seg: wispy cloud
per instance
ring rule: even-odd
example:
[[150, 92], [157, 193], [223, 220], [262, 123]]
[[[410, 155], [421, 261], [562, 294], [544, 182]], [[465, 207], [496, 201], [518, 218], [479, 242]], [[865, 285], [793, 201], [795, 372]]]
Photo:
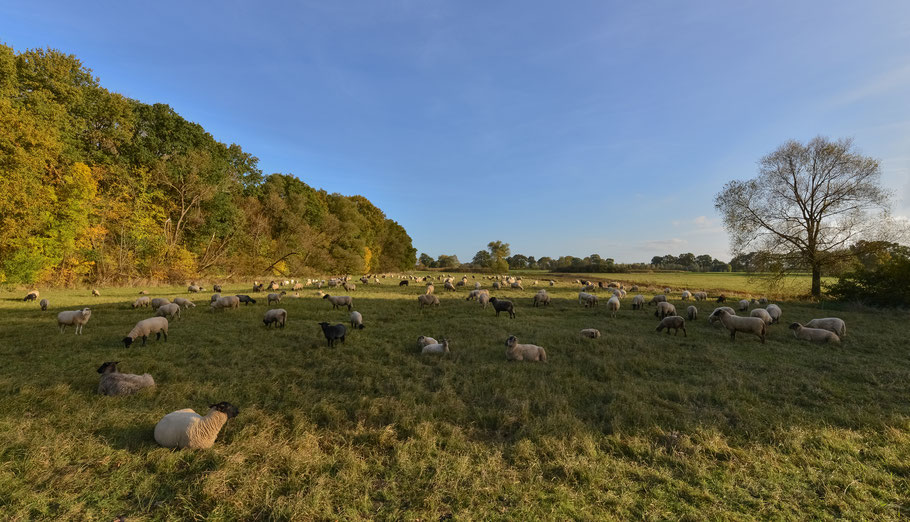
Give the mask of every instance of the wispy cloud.
[[856, 85], [835, 95], [828, 99], [826, 104], [834, 107], [847, 105], [872, 97], [878, 96], [887, 92], [900, 88], [905, 88], [910, 85], [910, 65], [892, 69], [870, 79], [862, 84]]

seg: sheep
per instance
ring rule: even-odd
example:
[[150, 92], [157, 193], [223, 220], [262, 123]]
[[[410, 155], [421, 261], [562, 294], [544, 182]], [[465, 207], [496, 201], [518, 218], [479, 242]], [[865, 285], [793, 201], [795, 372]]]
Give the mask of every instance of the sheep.
[[440, 302], [437, 296], [433, 294], [423, 294], [418, 296], [417, 301], [418, 299], [419, 307], [422, 308], [425, 306], [439, 306]]
[[596, 292], [597, 287], [596, 286], [591, 284], [586, 284], [588, 285], [584, 285], [581, 289], [581, 292]]
[[663, 318], [655, 330], [660, 333], [663, 329], [667, 329], [667, 335], [670, 335], [670, 329], [674, 329], [674, 335], [678, 335], [680, 329], [684, 332], [684, 336], [687, 337], [687, 331], [685, 327], [685, 321], [683, 317], [672, 315]]
[[328, 294], [323, 296], [323, 299], [327, 299], [333, 306], [333, 309], [338, 309], [336, 308], [346, 306], [350, 312], [352, 308], [353, 299], [349, 296], [332, 296]]
[[239, 414], [238, 408], [228, 402], [222, 402], [211, 405], [206, 417], [201, 416], [190, 408], [174, 411], [164, 416], [156, 425], [154, 429], [154, 437], [156, 442], [163, 447], [185, 449], [208, 449], [212, 447], [219, 432], [228, 420], [235, 417]]
[[132, 304], [132, 308], [144, 307], [148, 307], [150, 304], [150, 298], [146, 296], [144, 296], [135, 300]]
[[287, 316], [287, 311], [279, 308], [280, 309], [269, 309], [264, 315], [263, 322], [266, 327], [271, 327], [273, 324], [281, 328], [285, 327]]
[[681, 298], [683, 301], [687, 301], [691, 296], [692, 298], [692, 293], [687, 290], [684, 290], [681, 294]]
[[101, 375], [98, 388], [98, 394], [110, 396], [114, 396], [131, 395], [143, 389], [154, 387], [155, 383], [151, 375], [147, 373], [141, 375], [120, 373], [117, 367], [119, 361], [104, 362], [96, 371]]
[[736, 332], [750, 333], [758, 336], [764, 345], [767, 332], [767, 326], [762, 319], [755, 317], [741, 317], [729, 314], [725, 309], [721, 308], [714, 311], [713, 316], [717, 316], [721, 322], [730, 332], [731, 341], [734, 341]]
[[726, 302], [726, 298], [725, 295], [720, 295], [716, 300], [717, 303], [724, 303]]
[[549, 286], [553, 287], [556, 284], [555, 280], [549, 280]]
[[765, 309], [769, 314], [772, 318], [772, 324], [778, 323], [780, 318], [782, 315], [782, 310], [778, 305], [774, 304], [769, 304]]
[[693, 321], [697, 319], [698, 311], [697, 307], [693, 305], [689, 305], [687, 308], [687, 314], [688, 320]]
[[278, 290], [280, 286], [279, 283], [273, 280], [273, 281], [270, 282], [268, 286], [268, 290]]
[[229, 308], [233, 309], [238, 308], [240, 303], [240, 299], [236, 296], [223, 296], [214, 301], [210, 303], [210, 309], [214, 312], [215, 310]]
[[156, 340], [160, 340], [163, 333], [165, 342], [167, 342], [168, 334], [168, 320], [163, 317], [152, 317], [138, 322], [122, 341], [127, 349], [138, 337], [142, 337], [142, 346], [146, 345], [147, 338], [152, 334], [156, 334]]
[[594, 307], [598, 305], [598, 299], [595, 295], [584, 292], [579, 292], [578, 299], [580, 304], [582, 304], [586, 307]]
[[477, 290], [481, 289], [481, 285], [480, 282], [476, 281], [475, 281], [474, 285], [474, 289]]
[[616, 317], [616, 313], [620, 308], [620, 301], [618, 297], [614, 295], [608, 300], [607, 304], [608, 310], [610, 311], [612, 319]]
[[345, 342], [346, 330], [345, 326], [341, 323], [332, 326], [325, 322], [320, 322], [319, 324], [327, 341], [329, 347], [333, 347], [336, 340], [340, 339], [343, 344]]
[[91, 295], [96, 297], [101, 295], [99, 291], [98, 290], [93, 288], [91, 291]]
[[657, 308], [654, 313], [655, 317], [662, 319], [667, 316], [672, 316], [677, 315], [677, 313], [674, 305], [670, 303], [666, 302], [661, 302], [657, 304]]
[[65, 331], [66, 326], [70, 325], [75, 326], [75, 333], [78, 335], [82, 333], [84, 325], [87, 323], [91, 316], [91, 309], [87, 307], [81, 310], [71, 311], [64, 311], [57, 314], [57, 321], [61, 334]]
[[633, 297], [632, 304], [632, 309], [635, 310], [639, 310], [643, 309], [644, 303], [644, 296], [640, 294]]
[[279, 293], [272, 293], [268, 294], [267, 301], [268, 299], [268, 305], [271, 305], [274, 300], [275, 304], [280, 303], [281, 298], [285, 295], [286, 295], [286, 291], [283, 291]]
[[512, 361], [534, 361], [547, 362], [547, 357], [544, 348], [531, 344], [519, 344], [516, 337], [513, 335], [506, 340], [505, 345], [507, 346], [506, 355], [507, 360]]
[[304, 286], [302, 283], [298, 282], [294, 284], [292, 289], [295, 291], [303, 290]]
[[364, 329], [365, 327], [363, 323], [363, 318], [361, 313], [353, 310], [350, 314], [350, 319], [351, 325], [353, 329]]
[[549, 307], [551, 299], [549, 294], [544, 289], [540, 289], [535, 295], [533, 299], [533, 303], [535, 307], [540, 307], [538, 306], [542, 304]]
[[344, 282], [342, 286], [345, 291], [355, 291], [356, 289], [356, 285], [352, 283], [346, 282]]
[[639, 287], [636, 285], [634, 285], [629, 288], [629, 292], [637, 292], [639, 291]]
[[709, 315], [708, 320], [709, 324], [713, 324], [720, 321], [720, 317], [717, 313], [718, 310], [722, 310], [726, 311], [730, 315], [735, 316], [736, 312], [732, 308], [728, 307], [718, 307]]
[[369, 282], [369, 278], [365, 275], [361, 277], [360, 280], [362, 284], [367, 285]]
[[500, 312], [504, 311], [508, 312], [511, 319], [515, 319], [514, 307], [513, 302], [506, 300], [502, 300], [492, 297], [489, 301], [493, 306], [497, 317], [499, 316]]
[[253, 283], [252, 290], [254, 292], [261, 292], [263, 288], [263, 284], [257, 281]]
[[139, 290], [139, 295], [147, 295], [148, 293], [148, 291], [146, 290], [141, 290], [140, 292]]
[[495, 289], [500, 289], [501, 287], [500, 283], [498, 281], [494, 281], [493, 285], [492, 283], [492, 288]]
[[187, 291], [190, 293], [197, 293], [201, 291], [203, 289], [200, 287], [192, 284], [188, 286]]
[[490, 302], [490, 297], [489, 293], [483, 293], [479, 295], [477, 299], [479, 304], [481, 305], [483, 309], [486, 309], [487, 304]]
[[403, 280], [399, 282], [399, 286], [407, 286], [409, 285], [409, 281], [407, 280]]
[[511, 285], [510, 285], [512, 289], [524, 290], [524, 289], [520, 281], [518, 281], [511, 283]]
[[762, 305], [767, 305], [768, 303], [768, 299], [765, 297], [761, 297], [760, 299], [759, 297], [758, 303]]
[[197, 306], [193, 302], [185, 298], [178, 297], [174, 299], [173, 303], [185, 309], [187, 309], [191, 307], [195, 308]]
[[425, 294], [433, 294], [435, 290], [435, 286], [431, 283], [427, 283], [426, 287]]
[[452, 282], [448, 280], [444, 282], [444, 290], [447, 291], [456, 291], [456, 289], [452, 283]]
[[466, 281], [464, 280], [460, 280], [462, 281], [458, 281], [455, 285], [457, 287], [463, 287], [466, 285]]
[[33, 290], [28, 293], [23, 299], [23, 301], [27, 302], [28, 301], [32, 301], [36, 300], [40, 296], [40, 292], [36, 290]]
[[222, 292], [222, 288], [220, 284], [214, 284], [213, 287], [213, 291], [217, 293], [221, 293]]
[[151, 300], [151, 309], [153, 310], [157, 310], [157, 308], [165, 304], [171, 303], [169, 302], [171, 301], [167, 298], [155, 298]]
[[649, 306], [653, 304], [656, 304], [662, 302], [667, 302], [667, 300], [666, 295], [656, 295], [652, 297], [652, 298], [648, 303]]
[[613, 289], [612, 291], [612, 295], [616, 296], [621, 299], [626, 297], [627, 294], [625, 290], [621, 289]]
[[48, 299], [44, 298], [40, 301], [39, 305], [42, 311], [46, 311], [49, 305], [49, 303]]
[[806, 327], [813, 328], [818, 328], [830, 331], [836, 334], [841, 338], [846, 337], [846, 326], [844, 321], [839, 318], [823, 318], [821, 319], [813, 319], [806, 324]]
[[695, 292], [692, 294], [695, 300], [698, 301], [706, 300], [707, 298], [707, 293], [702, 291], [698, 292]]
[[743, 299], [739, 301], [738, 306], [739, 311], [743, 311], [748, 310], [748, 309], [750, 305], [750, 301], [746, 299]]
[[489, 297], [489, 291], [485, 289], [475, 289], [470, 292], [466, 298], [466, 300], [471, 300], [478, 299], [481, 295], [485, 294]]
[[806, 327], [796, 321], [788, 327], [794, 331], [794, 335], [797, 339], [806, 340], [814, 342], [834, 342], [839, 343], [840, 339], [837, 334], [827, 329]]
[[597, 339], [601, 337], [601, 333], [599, 330], [590, 328], [580, 330], [580, 336], [593, 339]]
[[236, 295], [234, 296], [238, 298], [239, 302], [242, 302], [246, 306], [250, 304], [255, 304], [256, 300], [247, 295]]
[[443, 339], [441, 343], [428, 344], [422, 347], [421, 352], [423, 354], [441, 354], [450, 353], [449, 347], [449, 343], [448, 339]]
[[179, 305], [175, 303], [168, 303], [168, 304], [160, 306], [155, 313], [155, 316], [166, 317], [170, 319], [179, 318], [181, 309]]
[[671, 288], [669, 287], [665, 287], [664, 289], [664, 293], [667, 294], [671, 293]]
[[772, 324], [773, 320], [769, 313], [765, 309], [759, 308], [755, 308], [757, 309], [752, 310], [750, 314], [751, 317], [756, 317], [760, 318], [764, 321], [766, 325]]
[[419, 350], [428, 345], [438, 344], [434, 338], [426, 336], [419, 336], [417, 339], [417, 344]]

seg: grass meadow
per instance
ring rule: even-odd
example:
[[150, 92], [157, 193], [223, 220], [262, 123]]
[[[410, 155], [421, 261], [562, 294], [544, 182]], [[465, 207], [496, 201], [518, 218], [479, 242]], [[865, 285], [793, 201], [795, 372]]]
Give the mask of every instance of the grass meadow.
[[[535, 291], [527, 277], [525, 291], [493, 291], [516, 302], [516, 320], [464, 300], [468, 290], [447, 293], [437, 284], [441, 307], [419, 311], [415, 300], [423, 285], [400, 288], [389, 279], [350, 292], [367, 325], [334, 350], [327, 347], [317, 322], [347, 322], [347, 311], [335, 311], [310, 288], [280, 303], [290, 315], [284, 330], [264, 329], [265, 293], [256, 305], [212, 314], [207, 308], [209, 292], [192, 296], [199, 305], [171, 324], [169, 340], [125, 349], [120, 341], [138, 320], [151, 316], [150, 309], [130, 309], [139, 288], [102, 288], [100, 298], [84, 290], [41, 290], [51, 303], [49, 312], [20, 300], [25, 292], [0, 291], [0, 516], [5, 520], [105, 520], [123, 514], [131, 520], [214, 519], [592, 520], [663, 519], [906, 519], [910, 514], [910, 377], [905, 313], [780, 300], [784, 324], [772, 326], [767, 344], [742, 334], [732, 344], [726, 331], [706, 323], [715, 302], [699, 302], [700, 319], [688, 325], [688, 337], [657, 334], [653, 310], [631, 311], [631, 293], [611, 320], [603, 299], [599, 308], [585, 309], [576, 302], [577, 286], [566, 281], [550, 289], [553, 305], [537, 309], [530, 304]], [[153, 425], [167, 412], [190, 407], [203, 414], [217, 401], [232, 401], [241, 413], [224, 427], [211, 451], [172, 451], [155, 445]], [[153, 374], [158, 387], [127, 398], [96, 395], [100, 363], [121, 360], [121, 372]], [[785, 323], [835, 315], [846, 320], [849, 333], [841, 345], [815, 345], [795, 340]], [[546, 348], [549, 363], [507, 363], [504, 342], [509, 335]], [[94, 310], [82, 336], [56, 331], [55, 313], [88, 305]], [[687, 274], [688, 287], [742, 291], [742, 280], [736, 276]], [[414, 344], [418, 334], [451, 339], [451, 355], [421, 357]], [[148, 288], [151, 297], [189, 296], [182, 287]], [[601, 340], [580, 339], [579, 329], [599, 328]], [[224, 294], [249, 293], [248, 285], [225, 285]]]

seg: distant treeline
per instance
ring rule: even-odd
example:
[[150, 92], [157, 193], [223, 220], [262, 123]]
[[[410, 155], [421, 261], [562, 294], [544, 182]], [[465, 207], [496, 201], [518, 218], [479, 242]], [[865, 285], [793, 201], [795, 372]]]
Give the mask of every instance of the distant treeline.
[[[618, 273], [656, 270], [677, 270], [701, 272], [726, 272], [735, 271], [737, 266], [746, 271], [746, 265], [736, 258], [729, 263], [718, 260], [709, 255], [696, 256], [690, 253], [677, 256], [655, 256], [650, 264], [644, 263], [617, 263], [611, 258], [604, 258], [597, 253], [586, 257], [563, 256], [556, 258], [527, 256], [520, 254], [504, 256], [498, 266], [495, 254], [489, 250], [482, 250], [477, 252], [471, 262], [462, 264], [455, 255], [440, 255], [436, 260], [424, 253], [420, 255], [419, 265], [426, 268], [469, 269], [493, 269], [495, 264], [499, 269], [519, 270], [525, 269], [572, 273]], [[508, 249], [508, 244], [503, 245]]]
[[17, 54], [11, 47], [0, 45], [0, 282], [66, 284], [89, 282], [120, 282], [138, 278], [177, 282], [211, 273], [230, 275], [379, 272], [411, 269], [417, 255], [405, 230], [362, 196], [348, 197], [315, 189], [291, 175], [261, 175], [257, 159], [237, 146], [218, 142], [198, 124], [188, 122], [165, 104], [148, 105], [105, 90], [76, 57], [51, 50], [29, 50]]

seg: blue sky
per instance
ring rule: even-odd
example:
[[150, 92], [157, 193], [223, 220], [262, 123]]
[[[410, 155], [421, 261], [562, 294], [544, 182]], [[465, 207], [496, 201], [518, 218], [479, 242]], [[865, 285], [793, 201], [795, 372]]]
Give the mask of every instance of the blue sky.
[[656, 254], [691, 252], [729, 258], [727, 238], [714, 211], [713, 197], [727, 180], [754, 176], [758, 159], [788, 139], [808, 140], [816, 135], [853, 136], [860, 151], [882, 160], [885, 184], [895, 192], [894, 214], [910, 217], [910, 2], [724, 2], [520, 2], [428, 1], [353, 2], [0, 2], [0, 40], [18, 49], [49, 46], [79, 56], [107, 88], [148, 103], [164, 102], [226, 143], [235, 142], [259, 158], [263, 172], [293, 173], [312, 186], [346, 194], [363, 194], [409, 231], [419, 252], [455, 254], [464, 262], [493, 239], [511, 243], [513, 253], [540, 256], [599, 254], [626, 262], [647, 261]]

